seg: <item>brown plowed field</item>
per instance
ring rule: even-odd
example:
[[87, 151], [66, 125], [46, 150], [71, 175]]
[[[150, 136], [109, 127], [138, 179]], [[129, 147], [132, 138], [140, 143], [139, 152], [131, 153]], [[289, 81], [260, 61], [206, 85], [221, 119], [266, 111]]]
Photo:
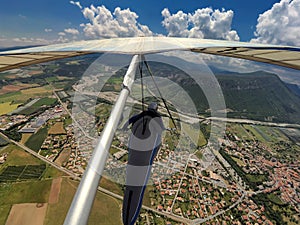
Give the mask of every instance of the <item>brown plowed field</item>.
[[17, 204], [13, 205], [5, 225], [41, 225], [44, 223], [44, 219], [46, 214], [48, 204], [46, 203], [26, 203], [22, 204]]

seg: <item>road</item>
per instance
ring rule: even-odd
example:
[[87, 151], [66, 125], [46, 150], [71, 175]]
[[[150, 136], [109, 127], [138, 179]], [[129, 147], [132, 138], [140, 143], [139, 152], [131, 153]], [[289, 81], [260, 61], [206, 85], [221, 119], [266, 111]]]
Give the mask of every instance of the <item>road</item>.
[[[60, 166], [44, 157], [40, 155], [36, 152], [27, 147], [20, 143], [10, 139], [7, 136], [0, 132], [0, 135], [7, 140], [8, 140], [12, 143], [18, 146], [27, 152], [52, 166], [61, 171], [65, 173], [74, 179], [79, 181], [82, 179], [73, 173], [65, 168]], [[157, 214], [165, 216], [175, 221], [189, 224], [191, 221], [185, 218], [180, 217], [169, 213], [163, 212], [157, 210], [143, 205], [142, 208], [148, 211], [151, 211]], [[123, 200], [123, 196], [121, 196], [101, 187], [98, 187], [98, 190], [108, 195], [118, 199]]]
[[246, 194], [246, 192], [243, 192], [243, 194], [239, 199], [239, 200], [234, 203], [235, 204], [230, 205], [230, 207], [225, 210], [220, 211], [203, 219], [196, 219], [192, 221], [191, 225], [195, 225], [198, 224], [203, 223], [216, 217], [235, 207], [239, 204], [241, 203], [244, 198]]
[[205, 119], [207, 120], [216, 121], [228, 122], [235, 123], [250, 124], [255, 125], [270, 126], [274, 127], [291, 128], [295, 128], [299, 129], [300, 128], [300, 124], [296, 124], [280, 123], [269, 122], [259, 121], [252, 120], [246, 119], [226, 118], [212, 117], [209, 117]]
[[[191, 224], [192, 220], [190, 220], [186, 218], [181, 217], [167, 212], [157, 210], [144, 205], [142, 205], [142, 208], [148, 211], [150, 211], [156, 214], [160, 215], [165, 216], [177, 222], [185, 223], [187, 224]], [[123, 196], [121, 196], [117, 194], [113, 193], [108, 190], [101, 187], [98, 187], [98, 190], [113, 197], [123, 201]]]
[[44, 157], [40, 155], [36, 152], [27, 147], [20, 143], [10, 139], [7, 136], [0, 132], [0, 135], [5, 138], [5, 139], [10, 141], [12, 143], [18, 146], [27, 152], [43, 161], [60, 170], [65, 173], [74, 178], [78, 179], [80, 178], [73, 173], [65, 168], [58, 165]]
[[74, 123], [76, 123], [77, 126], [81, 131], [84, 135], [85, 136], [92, 140], [95, 140], [95, 138], [88, 135], [82, 127], [73, 116], [62, 101], [61, 100], [58, 95], [57, 95], [55, 91], [53, 91], [53, 93], [56, 97], [64, 109], [71, 118]]
[[[203, 219], [198, 219], [192, 220], [176, 215], [171, 212], [160, 211], [143, 205], [142, 208], [148, 211], [150, 211], [158, 215], [161, 215], [171, 219], [178, 222], [188, 224], [196, 224], [203, 223], [220, 215], [231, 209], [237, 205], [242, 201], [245, 196], [245, 192], [243, 192], [243, 194], [239, 200], [232, 205], [227, 209], [219, 212], [213, 215], [207, 217]], [[58, 165], [55, 163], [40, 155], [36, 152], [27, 147], [20, 143], [10, 139], [8, 137], [1, 133], [2, 136], [7, 139], [11, 142], [23, 149], [27, 152], [52, 166], [57, 169], [65, 173], [76, 180], [80, 181], [82, 179], [70, 171], [63, 167]], [[94, 138], [89, 136], [84, 130], [77, 122], [67, 108], [63, 103], [59, 97], [54, 90], [54, 94], [60, 103], [73, 120], [83, 133], [85, 136], [91, 139], [95, 139]], [[98, 186], [98, 190], [108, 195], [118, 199], [123, 200], [123, 197], [108, 190]], [[172, 207], [173, 208], [176, 197], [175, 197]], [[115, 147], [119, 149], [117, 146], [113, 146]], [[185, 169], [185, 171], [187, 167], [187, 163]], [[182, 181], [182, 179], [180, 184], [181, 186]], [[177, 191], [176, 196], [177, 196], [178, 192]]]

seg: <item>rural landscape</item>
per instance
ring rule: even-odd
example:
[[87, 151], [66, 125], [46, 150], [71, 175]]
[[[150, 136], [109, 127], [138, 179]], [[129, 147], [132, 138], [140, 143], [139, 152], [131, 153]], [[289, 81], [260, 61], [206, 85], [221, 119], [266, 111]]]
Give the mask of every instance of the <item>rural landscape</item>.
[[[136, 224], [164, 224], [168, 225], [183, 224], [212, 224], [229, 225], [233, 224], [296, 225], [300, 219], [300, 88], [284, 83], [276, 74], [260, 71], [245, 74], [226, 71], [213, 71], [222, 89], [226, 105], [227, 118], [211, 118], [208, 102], [204, 93], [188, 75], [176, 68], [159, 63], [150, 63], [154, 75], [168, 79], [177, 84], [189, 94], [197, 109], [197, 115], [191, 115], [189, 111], [179, 112], [171, 102], [167, 102], [175, 119], [177, 128], [176, 132], [164, 132], [162, 145], [158, 153], [152, 170], [151, 181], [147, 187], [141, 213]], [[0, 73], [0, 224], [7, 225], [27, 224], [40, 225], [62, 225], [78, 185], [90, 158], [97, 139], [103, 130], [117, 96], [122, 87], [122, 79], [126, 68], [117, 71], [112, 62], [105, 65], [98, 65], [97, 71], [88, 76], [82, 76], [88, 68], [100, 55], [95, 54], [45, 63]], [[105, 169], [105, 176], [101, 179], [88, 224], [121, 224], [122, 201], [128, 153], [127, 149], [128, 133], [117, 129]], [[144, 100], [147, 106], [153, 100], [159, 102], [159, 110], [162, 115], [166, 127], [175, 128], [160, 98], [152, 93], [151, 88], [146, 86], [144, 91], [147, 95]], [[133, 97], [141, 90], [140, 83], [135, 83], [132, 96], [126, 104], [128, 112], [120, 127], [126, 122], [126, 118], [142, 110], [141, 100]], [[226, 125], [224, 135], [218, 138], [216, 143], [209, 142], [213, 124], [219, 126], [225, 121]], [[165, 85], [162, 89], [163, 93], [170, 92], [171, 87]], [[105, 84], [100, 84], [106, 76], [111, 76]], [[181, 96], [177, 96], [178, 101], [182, 101]]]

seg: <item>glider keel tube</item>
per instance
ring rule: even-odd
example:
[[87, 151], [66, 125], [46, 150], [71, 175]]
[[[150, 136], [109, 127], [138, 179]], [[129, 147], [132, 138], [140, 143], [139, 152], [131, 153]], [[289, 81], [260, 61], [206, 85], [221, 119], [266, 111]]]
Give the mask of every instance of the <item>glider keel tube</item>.
[[119, 123], [128, 95], [129, 96], [135, 77], [136, 71], [140, 61], [140, 55], [134, 55], [124, 78], [123, 84], [124, 86], [117, 100], [109, 118], [95, 148], [86, 170], [80, 183], [69, 210], [64, 222], [64, 225], [86, 225], [88, 221], [89, 216], [94, 200], [101, 177], [107, 158], [108, 154], [113, 138], [115, 132]]

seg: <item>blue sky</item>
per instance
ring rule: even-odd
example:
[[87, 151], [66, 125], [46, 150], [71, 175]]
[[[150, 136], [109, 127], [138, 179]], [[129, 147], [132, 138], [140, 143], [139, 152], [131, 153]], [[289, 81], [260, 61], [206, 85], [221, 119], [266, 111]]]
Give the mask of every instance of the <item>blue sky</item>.
[[300, 0], [267, 0], [263, 1], [259, 0], [244, 1], [230, 0], [162, 0], [143, 1], [139, 0], [76, 0], [72, 1], [68, 0], [10, 0], [3, 2], [0, 8], [0, 47], [41, 44], [48, 44], [86, 39], [94, 39], [106, 37], [111, 37], [159, 35], [222, 39], [242, 41], [250, 41], [275, 44], [284, 44], [300, 46]]

